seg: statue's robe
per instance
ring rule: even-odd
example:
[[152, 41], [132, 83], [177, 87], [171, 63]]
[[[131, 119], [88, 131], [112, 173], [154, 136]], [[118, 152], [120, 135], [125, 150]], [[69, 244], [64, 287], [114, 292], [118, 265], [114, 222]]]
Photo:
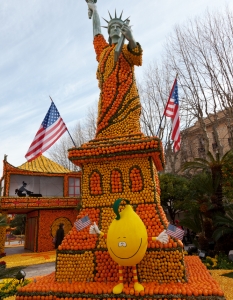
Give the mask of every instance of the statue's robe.
[[96, 138], [100, 138], [118, 136], [133, 135], [141, 133], [139, 120], [141, 111], [141, 106], [135, 79], [134, 70], [134, 66], [140, 66], [142, 63], [142, 50], [139, 44], [137, 42], [137, 47], [132, 50], [126, 45], [123, 45], [122, 51], [116, 64], [114, 62], [114, 51], [117, 44], [109, 45], [101, 34], [94, 37], [94, 46], [98, 63], [97, 76], [98, 82], [99, 80], [100, 95], [98, 107], [98, 114]]

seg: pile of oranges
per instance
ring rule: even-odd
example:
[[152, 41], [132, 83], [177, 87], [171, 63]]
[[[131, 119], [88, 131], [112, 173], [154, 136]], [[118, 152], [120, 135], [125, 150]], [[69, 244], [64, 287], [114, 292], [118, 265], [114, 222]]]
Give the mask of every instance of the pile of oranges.
[[86, 144], [79, 148], [71, 148], [69, 151], [69, 157], [71, 158], [75, 157], [80, 158], [86, 158], [94, 156], [103, 156], [106, 154], [110, 154], [108, 155], [114, 154], [116, 155], [125, 153], [130, 152], [134, 152], [142, 155], [145, 153], [157, 150], [161, 148], [160, 142], [159, 142], [157, 137], [153, 137], [149, 139], [143, 139], [132, 141], [114, 141], [113, 143], [109, 142], [108, 144], [104, 143], [103, 144], [99, 143], [94, 143]]
[[[164, 300], [183, 299], [195, 299], [195, 297], [205, 300], [223, 299], [223, 293], [218, 283], [213, 279], [208, 271], [197, 256], [191, 256], [189, 257], [185, 257], [185, 263], [188, 273], [188, 282], [177, 282], [173, 281], [168, 283], [154, 282], [156, 281], [146, 282], [142, 282], [145, 289], [140, 294], [134, 291], [133, 287], [133, 283], [130, 279], [130, 283], [124, 283], [123, 294], [114, 297], [111, 292], [113, 287], [117, 281], [111, 281], [115, 278], [116, 271], [115, 267], [112, 263], [110, 268], [106, 271], [109, 277], [109, 281], [79, 281], [70, 280], [65, 282], [61, 282], [55, 281], [55, 274], [53, 273], [27, 285], [19, 289], [16, 300], [71, 300], [104, 299], [108, 300], [141, 299], [159, 299]], [[97, 252], [96, 255], [99, 261], [108, 261], [108, 255], [105, 251], [104, 253]], [[99, 263], [98, 265], [97, 275], [102, 266]], [[129, 269], [127, 276], [131, 276]], [[96, 279], [101, 278], [98, 275]]]
[[138, 274], [141, 282], [152, 282], [154, 281], [160, 283], [180, 282], [184, 283], [185, 281], [184, 271], [183, 254], [180, 250], [171, 251], [163, 250], [161, 251], [147, 251], [143, 259], [138, 266]]
[[135, 53], [131, 53], [127, 50], [127, 46], [125, 45], [117, 63], [114, 62], [114, 57], [115, 45], [108, 45], [102, 35], [97, 35], [94, 40], [94, 45], [97, 56], [97, 60], [99, 64], [97, 71], [97, 78], [99, 82], [99, 86], [101, 93], [99, 103], [99, 113], [97, 121], [97, 136], [102, 137], [116, 135], [116, 131], [119, 134], [136, 133], [140, 132], [140, 126], [139, 119], [141, 107], [133, 73], [134, 65], [141, 65], [142, 59], [141, 57], [142, 51], [140, 47], [135, 48]]
[[144, 189], [143, 182], [143, 176], [141, 170], [141, 169], [136, 166], [137, 167], [132, 167], [130, 173], [130, 184], [132, 192], [139, 192]]
[[96, 262], [96, 271], [95, 278], [94, 278], [96, 282], [117, 282], [118, 280], [118, 265], [111, 259], [109, 253], [108, 255], [108, 251], [97, 251], [95, 252]]
[[123, 183], [122, 174], [120, 170], [118, 169], [114, 169], [111, 173], [111, 193], [122, 193], [123, 191]]
[[[94, 249], [96, 246], [97, 239], [97, 235], [93, 235], [89, 234], [89, 228], [87, 227], [81, 230], [77, 230], [75, 225], [65, 237], [62, 243], [58, 248], [58, 250], [85, 250]], [[92, 222], [96, 222], [98, 225], [100, 211], [99, 209], [89, 208], [82, 210], [78, 216], [76, 221], [78, 221], [82, 218], [86, 216], [88, 216]]]
[[93, 171], [93, 172], [90, 176], [89, 183], [90, 191], [91, 195], [101, 195], [102, 193], [102, 183], [101, 176], [98, 171]]
[[140, 66], [142, 63], [142, 50], [139, 44], [137, 46], [133, 51], [128, 51], [127, 45], [123, 45], [122, 53], [116, 63], [114, 61], [114, 54], [116, 45], [109, 45], [101, 34], [94, 37], [94, 45], [96, 53], [96, 58], [99, 63], [97, 71], [97, 78], [99, 82], [99, 87], [101, 91], [99, 103], [99, 112], [97, 122], [97, 136], [100, 137], [112, 136], [126, 134], [137, 134], [141, 132], [139, 118], [140, 118], [141, 106], [137, 89], [134, 76], [134, 65]]
[[85, 144], [78, 148], [71, 148], [68, 155], [70, 160], [75, 164], [81, 167], [85, 164], [90, 163], [97, 163], [101, 161], [104, 162], [120, 160], [138, 158], [146, 158], [151, 157], [158, 171], [163, 170], [164, 166], [164, 155], [162, 145], [160, 140], [156, 137], [144, 137], [139, 134], [131, 135], [130, 134], [126, 136], [115, 136], [115, 140], [111, 137], [107, 143], [106, 137], [101, 140], [97, 138], [90, 142]]
[[[144, 158], [132, 158], [120, 161], [114, 161], [103, 163], [91, 163], [83, 165], [82, 192], [82, 207], [111, 207], [117, 198], [121, 197], [130, 200], [131, 204], [147, 203], [149, 202], [154, 203], [156, 200], [156, 186], [155, 181], [151, 183], [151, 174], [158, 175], [152, 168], [153, 164], [151, 163], [152, 159]], [[101, 195], [92, 195], [90, 188], [90, 178], [89, 174], [92, 174], [93, 170], [98, 170], [98, 175], [100, 173], [102, 193]]]
[[[180, 282], [184, 283], [186, 279], [185, 275], [184, 260], [182, 248], [182, 244], [179, 240], [170, 237], [168, 243], [165, 245], [157, 241], [152, 241], [151, 237], [157, 236], [167, 227], [168, 223], [166, 216], [160, 203], [160, 199], [159, 195], [160, 191], [157, 171], [150, 157], [140, 158], [117, 161], [94, 163], [88, 163], [83, 166], [83, 178], [82, 185], [83, 189], [82, 200], [83, 209], [79, 217], [88, 214], [92, 222], [96, 222], [102, 232], [107, 233], [109, 227], [115, 216], [111, 206], [118, 197], [128, 199], [144, 223], [146, 227], [148, 235], [148, 249], [143, 260], [137, 266], [139, 280], [143, 283], [155, 282], [160, 283]], [[88, 229], [83, 229], [79, 236], [76, 234], [75, 238], [77, 245], [73, 245], [74, 240], [67, 236], [69, 240], [69, 247], [66, 243], [66, 239], [62, 244], [58, 250], [67, 250], [59, 252], [60, 258], [55, 277], [61, 280], [73, 280], [81, 275], [74, 271], [66, 271], [67, 276], [63, 276], [57, 277], [58, 269], [62, 275], [64, 269], [59, 266], [66, 264], [66, 261], [72, 261], [76, 255], [78, 261], [85, 259], [84, 254], [91, 249], [93, 254], [84, 262], [86, 267], [93, 272], [91, 277], [89, 273], [85, 275], [86, 281], [92, 281], [102, 283], [118, 281], [118, 267], [116, 263], [112, 261], [107, 251], [106, 237], [93, 235], [88, 234]], [[131, 268], [124, 268], [123, 273], [124, 281], [129, 284], [132, 280], [133, 273]], [[102, 195], [93, 195], [90, 187], [99, 185], [102, 189]], [[90, 180], [94, 182], [90, 186]], [[71, 233], [75, 234], [72, 228]], [[72, 253], [68, 252], [73, 249]], [[72, 278], [70, 274], [74, 274]], [[93, 219], [91, 216], [92, 211]]]
[[[40, 224], [38, 227], [38, 242], [34, 244], [34, 251], [37, 252], [42, 252], [51, 251], [51, 249], [54, 249], [54, 245], [52, 242], [52, 237], [54, 237], [58, 228], [59, 223], [58, 219], [60, 222], [64, 223], [65, 227], [65, 233], [71, 228], [76, 218], [76, 214], [74, 210], [72, 209], [53, 209], [49, 210], [45, 209], [47, 210], [41, 210], [40, 213]], [[38, 217], [38, 211], [34, 210], [36, 211], [31, 212], [28, 214], [28, 218], [37, 217]], [[63, 216], [67, 216], [65, 217], [63, 219]], [[58, 222], [55, 221], [57, 220]]]
[[[69, 280], [80, 281], [115, 282], [118, 277], [118, 268], [116, 263], [112, 261], [107, 251], [106, 237], [89, 234], [89, 227], [79, 231], [73, 227], [59, 247], [57, 259], [56, 278], [59, 281], [65, 281]], [[182, 248], [181, 242], [175, 239], [170, 237], [167, 244], [162, 244], [157, 241], [153, 241], [149, 238], [158, 236], [167, 226], [167, 222], [166, 217], [160, 204], [150, 204], [138, 204], [135, 208], [136, 213], [140, 216], [146, 227], [148, 235], [148, 250], [143, 260], [138, 265], [138, 274], [140, 281], [145, 282], [156, 281], [162, 283], [168, 283], [172, 281], [181, 282], [185, 282], [185, 277]], [[77, 221], [86, 215], [88, 215], [92, 223], [96, 222], [102, 232], [107, 233], [109, 227], [115, 216], [111, 207], [104, 207], [102, 208], [89, 208], [83, 209], [77, 219]], [[127, 269], [124, 273], [125, 280], [130, 280], [133, 271]], [[124, 209], [124, 205], [121, 205], [120, 210]], [[94, 253], [89, 251], [94, 250]]]
[[[116, 216], [114, 213], [113, 209], [109, 207], [105, 207], [107, 208], [103, 208], [101, 214], [101, 220], [100, 227], [102, 232], [107, 233], [108, 231], [108, 229], [111, 223], [115, 218]], [[97, 246], [98, 249], [107, 249], [106, 240], [106, 238], [100, 236], [99, 238], [99, 242]]]
[[6, 227], [1, 226], [0, 229], [0, 253], [4, 253], [5, 244], [6, 234]]
[[58, 253], [57, 257], [56, 266], [57, 271], [56, 272], [56, 279], [58, 282], [73, 281], [85, 282], [89, 281], [93, 281], [94, 275], [94, 270], [95, 266], [93, 262], [94, 260], [94, 256], [92, 252], [91, 251], [87, 251], [82, 254], [66, 254]]
[[[111, 258], [108, 252], [109, 251], [97, 251], [95, 252], [96, 260], [96, 274], [94, 280], [97, 282], [117, 282], [119, 277], [119, 273], [118, 272], [119, 268], [117, 264]], [[132, 267], [123, 267], [123, 278], [124, 282], [131, 282], [133, 279], [133, 272]]]

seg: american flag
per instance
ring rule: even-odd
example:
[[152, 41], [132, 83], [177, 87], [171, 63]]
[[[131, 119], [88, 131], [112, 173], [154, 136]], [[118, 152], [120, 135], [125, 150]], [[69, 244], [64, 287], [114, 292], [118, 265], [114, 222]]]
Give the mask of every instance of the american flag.
[[172, 119], [172, 131], [171, 138], [174, 142], [174, 150], [176, 153], [179, 149], [180, 151], [180, 127], [179, 108], [178, 88], [177, 81], [177, 79], [175, 79], [172, 89], [170, 93], [166, 107], [164, 113], [165, 116], [173, 118]]
[[74, 224], [77, 230], [79, 231], [83, 229], [92, 223], [91, 222], [91, 221], [89, 217], [87, 216], [84, 217], [75, 222]]
[[169, 224], [167, 229], [166, 232], [166, 233], [172, 237], [182, 240], [184, 235], [184, 230], [173, 225]]
[[61, 136], [67, 129], [65, 124], [58, 111], [53, 101], [52, 101], [51, 105], [38, 131], [25, 156], [28, 161], [31, 161], [35, 159], [52, 146]]

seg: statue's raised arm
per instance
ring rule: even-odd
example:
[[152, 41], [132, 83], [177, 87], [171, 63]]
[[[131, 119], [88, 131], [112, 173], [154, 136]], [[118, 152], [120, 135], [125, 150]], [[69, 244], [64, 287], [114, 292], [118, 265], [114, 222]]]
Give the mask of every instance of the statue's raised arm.
[[94, 37], [99, 34], [101, 34], [101, 28], [99, 15], [97, 10], [97, 6], [96, 4], [97, 0], [86, 0], [86, 1], [88, 5], [88, 15], [91, 20], [92, 17], [93, 23], [93, 37]]

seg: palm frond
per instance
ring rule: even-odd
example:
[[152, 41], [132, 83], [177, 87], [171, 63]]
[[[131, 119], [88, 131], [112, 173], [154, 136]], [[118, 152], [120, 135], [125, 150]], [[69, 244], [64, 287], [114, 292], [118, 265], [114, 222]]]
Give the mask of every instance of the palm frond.
[[204, 164], [204, 165], [208, 165], [209, 163], [209, 161], [203, 158], [194, 158], [194, 161], [200, 162]]
[[181, 170], [185, 171], [183, 170], [194, 169], [204, 169], [208, 170], [209, 168], [209, 166], [203, 164], [203, 163], [195, 161], [191, 162], [186, 162], [182, 165]]
[[216, 162], [216, 160], [213, 155], [209, 150], [207, 153], [207, 156], [212, 163]]
[[217, 226], [225, 226], [233, 229], [233, 219], [232, 219], [226, 215], [215, 215], [214, 220], [213, 218], [214, 222], [214, 225]]
[[218, 227], [220, 228], [217, 228], [214, 232], [212, 236], [214, 239], [216, 241], [223, 236], [229, 234], [233, 234], [233, 228], [222, 227]]
[[0, 215], [0, 227], [4, 227], [8, 225], [7, 224], [6, 216], [4, 216]]
[[232, 220], [232, 224], [233, 222], [233, 211], [232, 207], [228, 207], [224, 206], [225, 212], [226, 212], [226, 216]]
[[222, 158], [221, 161], [224, 162], [228, 161], [229, 159], [232, 160], [233, 154], [233, 149], [231, 149], [225, 153]]
[[231, 209], [233, 214], [233, 203], [228, 203], [224, 205], [225, 212], [226, 211], [231, 211]]
[[202, 232], [202, 221], [199, 210], [197, 209], [193, 209], [193, 210], [188, 212], [182, 220], [180, 220], [180, 224], [183, 226], [188, 228], [193, 231], [197, 233]]
[[193, 176], [191, 181], [190, 182], [189, 190], [191, 199], [193, 199], [197, 200], [206, 196], [209, 197], [213, 194], [214, 191], [213, 186], [211, 175], [212, 174], [203, 172]]

